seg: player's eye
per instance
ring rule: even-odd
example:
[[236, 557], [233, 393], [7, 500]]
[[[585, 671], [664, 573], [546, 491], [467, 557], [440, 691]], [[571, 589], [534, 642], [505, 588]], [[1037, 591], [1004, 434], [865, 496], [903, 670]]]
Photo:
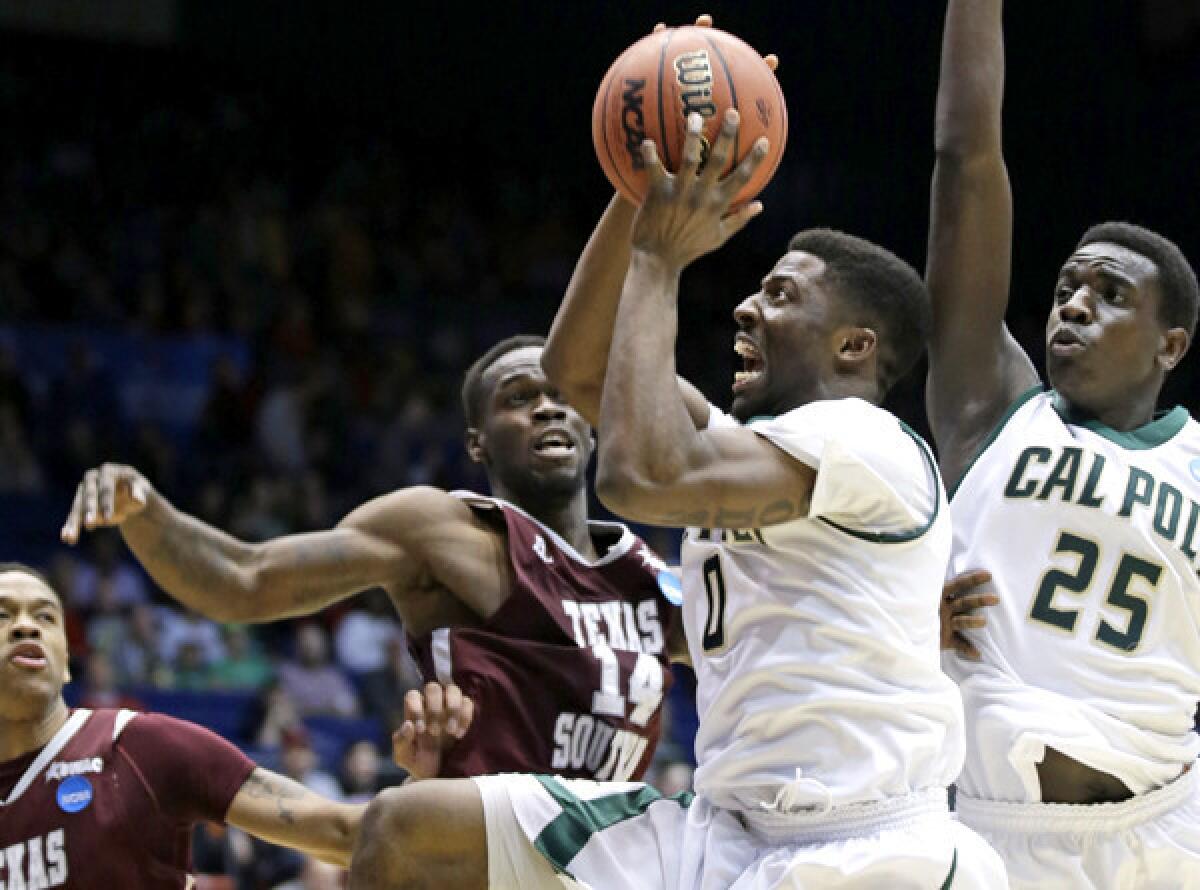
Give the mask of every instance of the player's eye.
[[1066, 302], [1072, 297], [1073, 289], [1069, 284], [1061, 283], [1057, 288], [1055, 292], [1055, 301], [1060, 304]]
[[55, 623], [57, 619], [55, 613], [48, 611], [45, 611], [38, 613], [38, 619], [49, 623]]

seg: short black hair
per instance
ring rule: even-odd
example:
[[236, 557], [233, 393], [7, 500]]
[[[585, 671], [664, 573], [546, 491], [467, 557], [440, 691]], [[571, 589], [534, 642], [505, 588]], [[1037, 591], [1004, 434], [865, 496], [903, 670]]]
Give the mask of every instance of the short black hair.
[[489, 367], [503, 355], [516, 350], [529, 347], [545, 347], [546, 339], [542, 336], [522, 334], [509, 337], [495, 344], [473, 362], [465, 375], [461, 392], [463, 410], [468, 426], [477, 427], [481, 420], [486, 395], [483, 385], [483, 377]]
[[1184, 328], [1191, 338], [1195, 331], [1200, 300], [1200, 290], [1194, 270], [1179, 247], [1167, 238], [1153, 231], [1128, 222], [1111, 221], [1092, 226], [1085, 232], [1075, 250], [1090, 244], [1104, 242], [1117, 244], [1145, 257], [1156, 265], [1162, 298], [1159, 313], [1161, 322], [1169, 328], [1176, 327]]
[[62, 599], [61, 596], [47, 577], [41, 572], [28, 565], [22, 563], [9, 561], [11, 562], [0, 562], [0, 575], [8, 573], [19, 573], [28, 575], [36, 579], [52, 592], [61, 603]]
[[818, 228], [799, 232], [790, 241], [788, 250], [806, 252], [824, 260], [826, 269], [823, 276], [849, 304], [852, 314], [861, 315], [879, 335], [878, 382], [881, 398], [914, 366], [924, 352], [930, 335], [931, 323], [931, 303], [928, 291], [920, 275], [907, 263], [891, 252], [867, 240], [832, 229]]

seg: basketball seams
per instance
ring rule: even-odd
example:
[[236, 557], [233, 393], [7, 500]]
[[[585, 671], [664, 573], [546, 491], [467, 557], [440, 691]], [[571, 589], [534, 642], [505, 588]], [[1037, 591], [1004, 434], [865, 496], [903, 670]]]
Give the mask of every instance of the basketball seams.
[[674, 168], [670, 155], [670, 139], [667, 129], [663, 101], [663, 87], [666, 55], [668, 47], [676, 33], [676, 29], [669, 29], [664, 32], [665, 38], [660, 48], [658, 80], [656, 89], [659, 115], [659, 131], [664, 164], [669, 171]]

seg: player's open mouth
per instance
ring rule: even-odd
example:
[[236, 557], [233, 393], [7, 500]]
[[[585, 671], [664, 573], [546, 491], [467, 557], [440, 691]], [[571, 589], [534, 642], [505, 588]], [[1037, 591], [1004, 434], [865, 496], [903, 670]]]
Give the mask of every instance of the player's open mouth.
[[744, 334], [738, 334], [735, 340], [734, 349], [743, 362], [743, 370], [735, 372], [734, 381], [732, 389], [736, 393], [755, 383], [763, 376], [765, 369], [765, 362], [760, 351], [750, 338]]
[[551, 459], [566, 460], [574, 457], [576, 450], [576, 445], [569, 433], [561, 429], [551, 429], [542, 433], [534, 442], [534, 450], [541, 456]]
[[29, 670], [43, 670], [49, 663], [42, 648], [34, 643], [22, 643], [14, 646], [8, 660], [19, 667]]
[[1086, 342], [1070, 328], [1064, 326], [1056, 329], [1050, 340], [1049, 351], [1056, 356], [1064, 356], [1073, 355], [1083, 351], [1086, 347]]

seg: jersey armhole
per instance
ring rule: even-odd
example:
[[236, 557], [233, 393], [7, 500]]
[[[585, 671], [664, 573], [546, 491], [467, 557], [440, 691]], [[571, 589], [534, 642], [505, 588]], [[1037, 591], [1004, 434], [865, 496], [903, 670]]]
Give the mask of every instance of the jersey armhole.
[[1016, 413], [1028, 402], [1035, 397], [1045, 392], [1044, 384], [1039, 383], [1019, 395], [1006, 410], [984, 439], [966, 464], [956, 483], [948, 491], [948, 498], [952, 499], [960, 488], [975, 465], [987, 450], [993, 444]]
[[928, 473], [934, 489], [933, 509], [928, 519], [924, 524], [913, 529], [901, 532], [871, 532], [847, 527], [825, 517], [816, 517], [826, 524], [844, 533], [864, 541], [877, 544], [906, 543], [919, 539], [926, 534], [936, 521], [939, 515], [942, 503], [941, 490], [941, 479], [937, 464], [929, 447], [915, 431], [897, 417], [897, 421], [904, 432], [911, 437], [925, 462]]

